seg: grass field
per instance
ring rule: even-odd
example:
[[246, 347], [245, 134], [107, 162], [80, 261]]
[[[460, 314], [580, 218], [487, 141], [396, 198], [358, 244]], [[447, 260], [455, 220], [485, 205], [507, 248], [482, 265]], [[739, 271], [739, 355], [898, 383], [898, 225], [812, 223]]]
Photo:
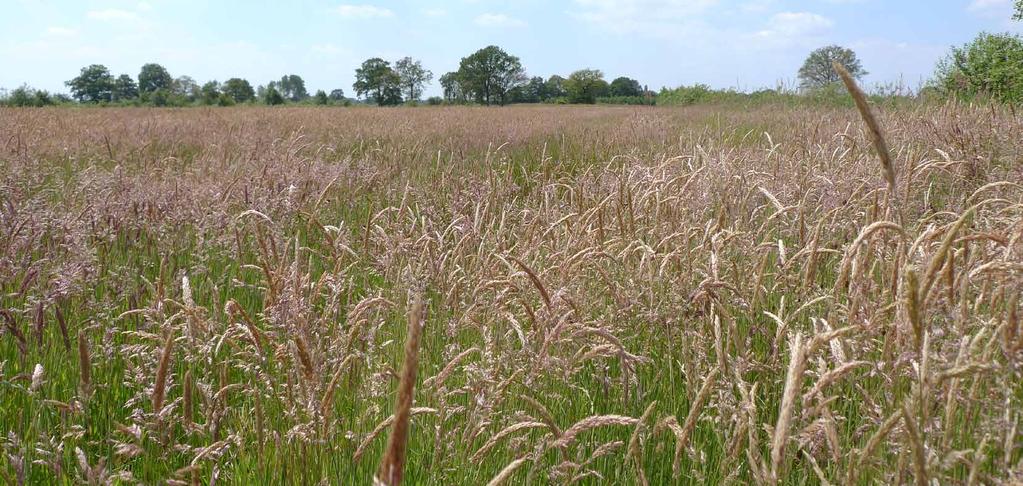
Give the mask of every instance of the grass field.
[[[748, 484], [996, 484], [1023, 481], [1020, 293], [1023, 286], [1023, 119], [1000, 107], [948, 105], [889, 108], [880, 117], [892, 158], [892, 185], [856, 110], [789, 106], [657, 108], [650, 107], [89, 109], [0, 109], [0, 476], [10, 484], [369, 484], [377, 471], [393, 426], [400, 376], [416, 370], [404, 475], [406, 484]], [[406, 340], [424, 313], [418, 348], [417, 364], [405, 359]]]

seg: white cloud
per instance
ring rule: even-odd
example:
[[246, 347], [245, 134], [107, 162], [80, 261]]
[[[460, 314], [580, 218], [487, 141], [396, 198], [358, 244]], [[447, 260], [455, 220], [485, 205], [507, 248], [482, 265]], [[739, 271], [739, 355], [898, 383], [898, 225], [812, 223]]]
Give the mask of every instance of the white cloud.
[[987, 11], [1006, 8], [1010, 6], [1012, 0], [972, 0], [967, 9], [972, 12]]
[[342, 4], [333, 9], [334, 12], [344, 18], [368, 19], [375, 18], [386, 18], [393, 17], [394, 13], [390, 9], [369, 5], [364, 5]]
[[440, 8], [432, 8], [428, 9], [421, 10], [423, 14], [428, 17], [442, 17], [447, 15], [447, 10]]
[[72, 37], [77, 35], [78, 31], [75, 29], [65, 27], [57, 26], [50, 26], [45, 31], [46, 35], [54, 37]]
[[138, 20], [139, 16], [135, 13], [130, 11], [119, 9], [105, 9], [101, 10], [95, 10], [87, 12], [86, 16], [90, 19], [102, 21], [131, 21]]
[[476, 17], [473, 22], [477, 25], [485, 27], [511, 28], [524, 27], [527, 25], [524, 21], [502, 14], [485, 13]]
[[783, 12], [773, 15], [769, 21], [769, 29], [762, 32], [789, 37], [820, 33], [829, 29], [835, 24], [832, 20], [818, 14], [806, 12]]

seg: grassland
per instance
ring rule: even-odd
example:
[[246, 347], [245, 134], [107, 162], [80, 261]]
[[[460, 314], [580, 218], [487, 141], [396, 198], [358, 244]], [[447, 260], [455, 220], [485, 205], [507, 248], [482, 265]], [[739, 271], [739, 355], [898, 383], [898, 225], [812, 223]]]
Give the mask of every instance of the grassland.
[[1020, 293], [1023, 288], [1023, 119], [999, 107], [951, 105], [890, 108], [879, 116], [893, 157], [891, 185], [855, 109], [772, 106], [663, 108], [581, 107], [344, 109], [0, 109], [0, 477], [12, 484], [368, 484], [376, 473], [389, 435], [410, 321], [424, 308], [404, 472], [406, 484], [649, 484], [997, 484], [1023, 480]]

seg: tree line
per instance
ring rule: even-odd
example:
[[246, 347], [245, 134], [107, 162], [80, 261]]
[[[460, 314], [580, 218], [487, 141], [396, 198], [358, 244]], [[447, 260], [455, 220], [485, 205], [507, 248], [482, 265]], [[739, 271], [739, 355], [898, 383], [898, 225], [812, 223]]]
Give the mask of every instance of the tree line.
[[[355, 71], [354, 93], [360, 100], [347, 99], [343, 89], [319, 90], [310, 95], [301, 76], [289, 74], [255, 88], [244, 78], [231, 78], [221, 83], [215, 80], [199, 84], [189, 76], [174, 77], [158, 63], [144, 64], [136, 78], [124, 73], [115, 77], [104, 65], [96, 64], [83, 67], [78, 76], [66, 82], [71, 95], [55, 94], [23, 86], [5, 95], [0, 92], [0, 104], [19, 106], [43, 106], [68, 102], [128, 104], [163, 106], [210, 105], [228, 106], [244, 103], [275, 105], [298, 103], [325, 105], [364, 102], [384, 106], [419, 103], [426, 88], [434, 80], [434, 74], [418, 60], [406, 56], [394, 62], [375, 57], [366, 60]], [[574, 103], [669, 104], [692, 103], [738, 95], [734, 90], [714, 90], [700, 84], [672, 89], [664, 88], [655, 93], [633, 78], [622, 76], [608, 82], [600, 69], [580, 69], [564, 77], [555, 74], [546, 78], [528, 75], [519, 58], [492, 44], [461, 59], [457, 70], [443, 74], [438, 79], [443, 96], [425, 99], [427, 104], [465, 104], [498, 105], [525, 103]], [[934, 77], [915, 94], [966, 97], [985, 96], [1014, 104], [1023, 103], [1023, 39], [1019, 35], [983, 33], [962, 47], [955, 47], [936, 67]], [[842, 64], [857, 80], [868, 74], [852, 49], [831, 45], [811, 51], [798, 73], [800, 95], [841, 94], [840, 80], [832, 67], [833, 61]], [[1014, 19], [1023, 20], [1023, 0], [1017, 0]], [[766, 94], [779, 94], [780, 90], [761, 90], [744, 96], [755, 97]], [[888, 95], [902, 95], [901, 89]]]

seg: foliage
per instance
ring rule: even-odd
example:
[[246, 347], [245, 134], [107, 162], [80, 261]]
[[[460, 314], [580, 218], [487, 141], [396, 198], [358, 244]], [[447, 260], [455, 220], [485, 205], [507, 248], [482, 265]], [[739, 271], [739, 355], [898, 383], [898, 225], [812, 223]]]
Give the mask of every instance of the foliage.
[[143, 96], [161, 89], [164, 90], [170, 90], [173, 88], [174, 80], [170, 74], [162, 65], [154, 63], [149, 63], [142, 66], [138, 78], [138, 87], [139, 91]]
[[352, 85], [357, 95], [365, 97], [380, 106], [399, 105], [402, 101], [401, 92], [402, 86], [400, 76], [391, 67], [389, 62], [379, 58], [366, 59], [356, 71], [356, 82]]
[[204, 83], [200, 89], [201, 94], [200, 97], [202, 104], [207, 105], [211, 105], [218, 104], [221, 98], [221, 85], [215, 80]]
[[978, 96], [989, 96], [1004, 102], [1016, 104], [1023, 103], [1023, 38], [1010, 34], [997, 34], [981, 33], [976, 39], [961, 47], [955, 47], [945, 60], [939, 63], [935, 77], [935, 84], [946, 92], [961, 97], [970, 98]]
[[395, 63], [394, 71], [398, 76], [405, 100], [414, 102], [420, 99], [424, 88], [433, 78], [433, 73], [429, 70], [423, 68], [421, 61], [415, 60], [410, 57], [404, 57]]
[[439, 81], [441, 85], [444, 99], [450, 103], [465, 103], [468, 99], [465, 83], [459, 72], [450, 72], [441, 76]]
[[23, 107], [42, 107], [57, 104], [58, 100], [48, 92], [44, 90], [37, 90], [26, 85], [22, 85], [9, 93], [5, 96], [0, 96], [0, 106]]
[[271, 83], [280, 93], [285, 99], [294, 102], [299, 102], [309, 97], [304, 81], [300, 76], [293, 74], [283, 76], [277, 83]]
[[139, 92], [138, 87], [134, 79], [130, 75], [124, 74], [119, 75], [113, 83], [112, 94], [112, 101], [126, 101], [135, 99], [139, 97]]
[[868, 74], [863, 68], [861, 62], [853, 50], [835, 45], [830, 45], [814, 50], [806, 59], [798, 74], [802, 88], [806, 90], [814, 90], [838, 83], [842, 80], [832, 66], [835, 61], [845, 67], [855, 79], [859, 79]]
[[656, 97], [652, 96], [647, 96], [639, 95], [637, 96], [610, 96], [598, 97], [595, 102], [598, 104], [629, 105], [656, 105]]
[[178, 77], [173, 81], [171, 91], [175, 99], [174, 105], [183, 105], [188, 103], [192, 103], [199, 99], [201, 95], [201, 89], [199, 84], [192, 78], [186, 75]]
[[644, 94], [644, 90], [640, 83], [634, 79], [626, 77], [619, 77], [612, 81], [610, 85], [609, 95], [613, 97], [640, 97]]
[[81, 102], [92, 103], [102, 102], [111, 100], [114, 86], [114, 78], [105, 66], [97, 64], [93, 64], [82, 68], [79, 76], [65, 83], [70, 89], [73, 97]]
[[591, 104], [595, 103], [597, 98], [609, 95], [609, 87], [607, 82], [603, 78], [603, 74], [600, 70], [590, 69], [584, 69], [573, 72], [565, 82], [565, 88], [570, 103], [582, 103]]
[[281, 94], [275, 87], [271, 85], [266, 88], [264, 96], [264, 100], [265, 104], [272, 106], [276, 105], [280, 105], [285, 103], [285, 98]]
[[221, 91], [232, 98], [237, 103], [245, 103], [255, 99], [255, 93], [251, 85], [247, 80], [238, 78], [231, 78], [226, 81], [221, 88]]
[[329, 104], [330, 100], [326, 92], [322, 90], [318, 90], [315, 94], [313, 98], [314, 104], [319, 105], [325, 105]]
[[458, 85], [464, 97], [485, 105], [498, 104], [504, 105], [508, 100], [509, 91], [524, 83], [527, 79], [524, 70], [518, 57], [510, 55], [499, 47], [491, 45], [477, 51], [461, 60], [457, 76]]
[[345, 97], [343, 89], [337, 88], [332, 90], [329, 94], [330, 100], [335, 101], [344, 101]]

